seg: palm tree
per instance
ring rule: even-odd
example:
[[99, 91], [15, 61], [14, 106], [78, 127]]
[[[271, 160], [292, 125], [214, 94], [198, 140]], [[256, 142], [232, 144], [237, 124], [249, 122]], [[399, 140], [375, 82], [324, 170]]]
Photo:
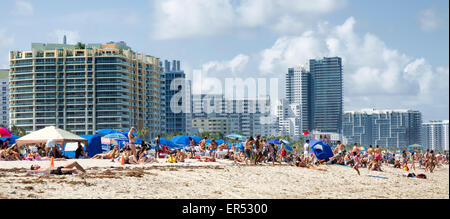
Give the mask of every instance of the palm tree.
[[15, 126], [16, 125], [12, 125], [10, 129], [11, 133], [14, 135], [19, 136], [17, 137], [22, 137], [26, 135], [26, 130], [24, 128]]
[[141, 136], [142, 139], [147, 140], [148, 140], [147, 137], [147, 135], [149, 131], [149, 127], [146, 126], [142, 128], [142, 129], [138, 131], [138, 135]]
[[85, 49], [86, 48], [85, 44], [81, 43], [82, 42], [78, 42], [75, 47], [75, 49]]

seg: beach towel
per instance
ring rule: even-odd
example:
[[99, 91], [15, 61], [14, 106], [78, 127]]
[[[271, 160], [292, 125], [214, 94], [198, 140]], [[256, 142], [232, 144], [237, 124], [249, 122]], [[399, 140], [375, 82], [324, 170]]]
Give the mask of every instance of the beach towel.
[[389, 179], [387, 177], [379, 176], [367, 175], [370, 177], [384, 179]]

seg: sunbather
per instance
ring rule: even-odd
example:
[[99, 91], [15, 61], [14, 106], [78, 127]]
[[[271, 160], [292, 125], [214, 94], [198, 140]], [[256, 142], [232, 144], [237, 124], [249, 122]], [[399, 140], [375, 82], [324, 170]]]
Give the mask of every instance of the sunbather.
[[31, 174], [44, 173], [51, 174], [60, 175], [77, 174], [79, 170], [85, 174], [87, 173], [85, 169], [78, 164], [77, 162], [74, 162], [67, 165], [58, 167], [56, 168], [54, 167], [42, 168], [38, 165], [33, 165], [31, 166], [31, 170], [26, 173]]
[[118, 158], [120, 154], [119, 151], [118, 147], [116, 145], [113, 150], [108, 152], [104, 154], [99, 154], [95, 155], [92, 159], [114, 159]]

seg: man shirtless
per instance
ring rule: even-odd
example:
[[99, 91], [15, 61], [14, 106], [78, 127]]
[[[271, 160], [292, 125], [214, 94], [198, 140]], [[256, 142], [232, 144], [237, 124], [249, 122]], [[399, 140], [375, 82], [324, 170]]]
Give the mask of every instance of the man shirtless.
[[29, 174], [33, 174], [42, 173], [60, 175], [66, 175], [75, 173], [76, 174], [80, 171], [86, 174], [86, 170], [82, 167], [76, 162], [74, 162], [67, 165], [56, 168], [54, 167], [42, 168], [38, 165], [33, 165], [31, 166], [31, 170], [26, 173]]
[[211, 157], [215, 157], [216, 152], [218, 145], [216, 141], [215, 143], [215, 139], [212, 139], [210, 144], [208, 148], [209, 152], [209, 154]]
[[370, 145], [367, 151], [368, 155], [368, 161], [370, 162], [374, 159], [375, 153], [375, 152], [372, 145]]
[[381, 156], [382, 152], [382, 148], [379, 147], [379, 145], [376, 145], [376, 149], [374, 151], [376, 157], [377, 155]]
[[248, 165], [248, 161], [250, 160], [251, 162], [252, 156], [252, 151], [254, 140], [252, 137], [249, 137], [244, 144], [245, 160], [246, 165]]
[[135, 143], [135, 140], [136, 136], [134, 136], [133, 132], [135, 132], [135, 127], [131, 127], [131, 128], [128, 134], [129, 142], [129, 147], [130, 145], [132, 155], [136, 156], [137, 154]]
[[104, 154], [98, 154], [91, 158], [94, 159], [117, 159], [115, 158], [119, 157], [120, 153], [118, 147], [119, 146], [114, 146], [114, 149], [113, 150], [108, 152]]
[[340, 152], [342, 152], [342, 154], [346, 154], [346, 149], [345, 145], [342, 144], [341, 141], [337, 141], [337, 145], [336, 149], [334, 153], [336, 154]]

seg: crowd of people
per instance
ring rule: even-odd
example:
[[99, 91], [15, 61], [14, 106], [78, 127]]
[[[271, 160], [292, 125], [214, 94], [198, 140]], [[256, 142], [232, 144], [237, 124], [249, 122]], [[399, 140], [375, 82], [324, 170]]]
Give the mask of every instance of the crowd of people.
[[[415, 170], [421, 168], [431, 173], [438, 167], [448, 163], [449, 154], [437, 154], [432, 150], [428, 150], [424, 153], [407, 151], [400, 153], [389, 153], [378, 146], [374, 147], [370, 146], [367, 150], [362, 150], [356, 143], [348, 152], [345, 145], [338, 141], [333, 151], [333, 156], [326, 159], [319, 159], [310, 151], [308, 139], [306, 141], [301, 152], [298, 147], [293, 151], [289, 151], [282, 140], [279, 145], [270, 143], [257, 134], [256, 138], [248, 137], [243, 144], [243, 148], [238, 148], [236, 144], [223, 143], [219, 145], [214, 138], [210, 142], [206, 136], [198, 143], [189, 137], [189, 144], [186, 148], [171, 149], [161, 144], [160, 135], [155, 139], [153, 145], [143, 142], [139, 146], [135, 144], [134, 127], [128, 133], [129, 140], [123, 148], [114, 145], [111, 150], [105, 153], [96, 155], [91, 159], [108, 159], [114, 162], [121, 162], [125, 164], [143, 164], [158, 163], [160, 158], [164, 158], [171, 163], [182, 163], [189, 159], [193, 159], [202, 162], [217, 162], [217, 159], [227, 160], [248, 165], [270, 164], [272, 165], [284, 163], [288, 165], [323, 171], [327, 171], [319, 165], [341, 165], [354, 168], [359, 175], [361, 168], [366, 168], [370, 171], [383, 171], [384, 167], [402, 168], [406, 171]], [[50, 141], [46, 143], [19, 146], [15, 143], [10, 147], [7, 139], [4, 143], [0, 141], [0, 161], [28, 160], [33, 161], [48, 160], [52, 158], [57, 161], [67, 160], [60, 148], [55, 142]], [[80, 142], [75, 153], [75, 158], [88, 158]], [[66, 170], [73, 167], [78, 167], [78, 164], [73, 164], [68, 167], [60, 167]]]

